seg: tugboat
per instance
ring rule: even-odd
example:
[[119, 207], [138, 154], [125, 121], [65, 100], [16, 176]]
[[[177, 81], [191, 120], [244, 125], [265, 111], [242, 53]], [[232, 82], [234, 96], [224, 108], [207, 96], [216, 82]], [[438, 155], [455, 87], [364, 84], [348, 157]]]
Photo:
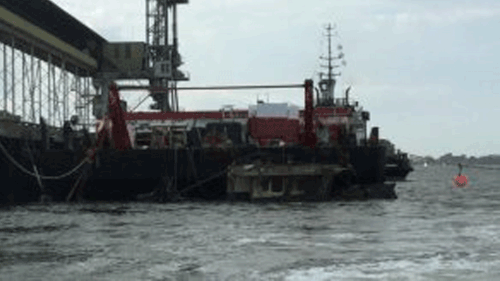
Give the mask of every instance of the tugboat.
[[[228, 185], [227, 192], [232, 198], [241, 197], [253, 200], [266, 200], [270, 199], [291, 200], [304, 200], [313, 198], [317, 200], [342, 199], [396, 198], [394, 191], [395, 184], [383, 184], [383, 169], [385, 162], [385, 147], [378, 144], [378, 128], [373, 128], [369, 141], [366, 134], [366, 124], [369, 119], [369, 112], [361, 110], [357, 102], [351, 103], [349, 99], [350, 86], [345, 92], [345, 98], [334, 98], [334, 91], [336, 84], [335, 77], [341, 74], [332, 72], [333, 68], [340, 66], [335, 64], [340, 59], [344, 65], [342, 47], [338, 46], [339, 52], [337, 56], [332, 56], [331, 43], [331, 34], [332, 28], [329, 24], [327, 28], [328, 34], [328, 57], [324, 58], [328, 61], [328, 73], [320, 73], [320, 80], [316, 89], [316, 103], [313, 107], [313, 97], [306, 90], [305, 105], [305, 110], [300, 112], [301, 119], [305, 123], [304, 128], [307, 133], [309, 126], [314, 128], [313, 143], [317, 149], [328, 151], [337, 157], [337, 161], [319, 166], [314, 163], [298, 164], [291, 161], [282, 163], [264, 164], [260, 162], [232, 165], [228, 175]], [[260, 119], [269, 118], [265, 113], [264, 106], [272, 107], [272, 104], [262, 105], [256, 107], [261, 107], [263, 113]], [[260, 134], [255, 128], [249, 127], [250, 135], [255, 136]], [[263, 125], [261, 129], [267, 132], [272, 131], [272, 127]], [[280, 137], [278, 135], [268, 137]]]

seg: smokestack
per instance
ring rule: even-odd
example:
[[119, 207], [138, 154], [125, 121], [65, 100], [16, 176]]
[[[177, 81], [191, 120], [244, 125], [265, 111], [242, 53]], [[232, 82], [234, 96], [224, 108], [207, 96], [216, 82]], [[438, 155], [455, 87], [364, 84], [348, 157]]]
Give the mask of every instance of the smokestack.
[[379, 141], [379, 128], [377, 127], [372, 127], [371, 133], [370, 136], [370, 140], [371, 144], [376, 145], [378, 145]]

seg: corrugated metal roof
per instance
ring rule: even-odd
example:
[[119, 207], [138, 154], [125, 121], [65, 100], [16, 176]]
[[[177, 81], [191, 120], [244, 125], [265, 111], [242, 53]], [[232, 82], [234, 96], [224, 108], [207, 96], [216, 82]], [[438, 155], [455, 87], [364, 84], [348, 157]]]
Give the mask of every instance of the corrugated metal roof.
[[[103, 44], [107, 42], [104, 38], [72, 16], [54, 3], [48, 0], [0, 0], [0, 5], [14, 13], [29, 21], [33, 24], [56, 36], [60, 39], [80, 50], [89, 49], [94, 57], [99, 53], [94, 48], [101, 48]], [[92, 47], [93, 41], [96, 45]]]

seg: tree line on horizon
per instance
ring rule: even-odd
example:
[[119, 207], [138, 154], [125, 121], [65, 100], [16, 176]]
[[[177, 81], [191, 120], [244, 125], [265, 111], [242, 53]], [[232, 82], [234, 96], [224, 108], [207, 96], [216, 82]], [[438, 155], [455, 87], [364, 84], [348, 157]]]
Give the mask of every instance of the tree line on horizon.
[[456, 164], [460, 163], [466, 165], [491, 165], [496, 164], [500, 165], [500, 155], [490, 155], [478, 157], [472, 156], [468, 157], [465, 155], [454, 156], [451, 152], [438, 158], [434, 158], [430, 156], [424, 156], [410, 155], [410, 161], [414, 164], [425, 164], [423, 163], [432, 164]]

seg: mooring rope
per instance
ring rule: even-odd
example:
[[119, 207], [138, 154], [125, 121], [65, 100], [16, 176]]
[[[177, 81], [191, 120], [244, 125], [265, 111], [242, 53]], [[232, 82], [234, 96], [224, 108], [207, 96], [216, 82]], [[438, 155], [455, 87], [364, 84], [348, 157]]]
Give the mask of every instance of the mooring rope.
[[[195, 183], [185, 188], [178, 192], [181, 193], [186, 192], [192, 189], [208, 182], [222, 176], [225, 172], [226, 174], [228, 170], [231, 165], [231, 164], [225, 166], [220, 172], [219, 172], [203, 180], [198, 181]], [[259, 155], [263, 155], [259, 148], [259, 151], [250, 154], [244, 155], [235, 160], [235, 161], [244, 159], [252, 157]]]
[[229, 166], [228, 166], [218, 173], [210, 177], [200, 181], [185, 188], [178, 193], [181, 193], [186, 192], [192, 189], [217, 178], [221, 176], [225, 173], [226, 173]]
[[89, 158], [87, 157], [80, 162], [76, 167], [69, 171], [65, 173], [58, 176], [44, 176], [39, 174], [36, 170], [36, 166], [35, 165], [35, 170], [36, 172], [34, 173], [30, 171], [25, 168], [14, 159], [8, 152], [1, 142], [0, 143], [0, 148], [4, 153], [9, 160], [18, 168], [25, 173], [34, 177], [38, 179], [51, 180], [58, 180], [67, 177], [72, 174], [74, 173], [82, 167]]
[[41, 181], [41, 178], [38, 172], [36, 165], [33, 165], [33, 166], [35, 173], [36, 178], [39, 185], [41, 191], [42, 190], [43, 192], [44, 188], [43, 185]]
[[27, 139], [26, 141], [26, 145], [28, 149], [29, 157], [33, 166], [33, 169], [35, 173], [37, 182], [39, 186], [41, 191], [43, 192], [44, 191], [44, 187], [42, 183], [42, 179], [41, 179], [36, 166], [35, 163], [33, 156], [32, 150], [31, 149], [30, 144]]
[[77, 180], [74, 185], [70, 192], [67, 196], [66, 198], [66, 202], [69, 202], [73, 196], [73, 195], [75, 192], [81, 180], [84, 175], [82, 172]]

